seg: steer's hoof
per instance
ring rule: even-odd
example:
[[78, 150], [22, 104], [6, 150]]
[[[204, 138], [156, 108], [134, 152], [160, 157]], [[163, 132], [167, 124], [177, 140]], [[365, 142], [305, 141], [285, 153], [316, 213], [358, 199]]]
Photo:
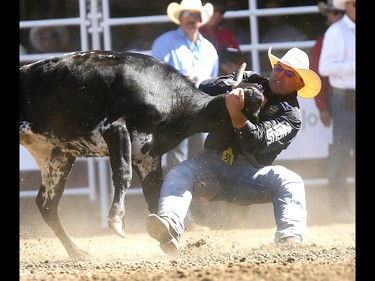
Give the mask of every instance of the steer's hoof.
[[89, 253], [83, 250], [77, 249], [73, 250], [75, 251], [71, 251], [68, 253], [70, 258], [77, 261], [83, 261], [90, 260], [92, 257]]
[[116, 220], [117, 221], [109, 219], [108, 220], [108, 225], [111, 230], [117, 235], [123, 238], [126, 238], [125, 233], [125, 231], [123, 223]]

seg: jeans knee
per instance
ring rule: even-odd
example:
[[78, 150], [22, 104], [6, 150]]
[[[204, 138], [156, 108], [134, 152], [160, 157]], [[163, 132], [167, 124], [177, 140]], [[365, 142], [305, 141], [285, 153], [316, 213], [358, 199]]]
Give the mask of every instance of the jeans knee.
[[286, 168], [282, 167], [279, 173], [280, 179], [280, 188], [283, 192], [287, 191], [289, 193], [299, 193], [303, 192], [304, 194], [304, 181], [301, 176], [294, 172]]

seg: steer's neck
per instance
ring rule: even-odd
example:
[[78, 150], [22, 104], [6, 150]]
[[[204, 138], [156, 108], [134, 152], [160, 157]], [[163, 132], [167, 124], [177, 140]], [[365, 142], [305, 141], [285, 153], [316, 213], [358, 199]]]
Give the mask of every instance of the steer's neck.
[[230, 117], [225, 104], [225, 93], [214, 97], [210, 100], [203, 106], [200, 109], [193, 117], [191, 121], [187, 130], [187, 134], [189, 135], [193, 133], [206, 132], [211, 132], [219, 130], [222, 130], [231, 125]]

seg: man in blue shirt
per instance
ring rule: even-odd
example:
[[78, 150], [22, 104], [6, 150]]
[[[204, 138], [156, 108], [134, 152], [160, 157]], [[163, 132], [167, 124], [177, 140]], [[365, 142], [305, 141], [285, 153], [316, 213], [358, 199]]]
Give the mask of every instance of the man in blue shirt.
[[[205, 24], [213, 14], [213, 8], [212, 4], [208, 3], [203, 6], [200, 0], [182, 0], [180, 4], [174, 2], [169, 4], [167, 9], [167, 13], [170, 19], [179, 26], [177, 29], [169, 31], [156, 38], [152, 46], [152, 56], [164, 61], [177, 69], [194, 83], [198, 86], [200, 82], [208, 78], [214, 77], [218, 77], [219, 62], [217, 52], [213, 44], [203, 37], [199, 31], [200, 26]], [[168, 170], [176, 164], [186, 159], [190, 156], [188, 152], [189, 142], [194, 141], [197, 151], [200, 151], [203, 147], [204, 138], [207, 134], [198, 134], [182, 141], [175, 149], [168, 153], [163, 164]]]
[[[213, 14], [214, 9], [212, 4], [208, 3], [203, 6], [201, 0], [182, 0], [180, 5], [175, 2], [168, 4], [167, 13], [170, 19], [179, 26], [177, 29], [169, 31], [156, 38], [153, 43], [151, 55], [156, 58], [162, 60], [176, 68], [183, 74], [187, 76], [196, 86], [205, 79], [218, 76], [219, 66], [219, 61], [217, 52], [213, 44], [205, 38], [204, 38], [198, 29], [207, 22]], [[162, 163], [166, 171], [169, 171], [173, 166], [195, 154], [203, 149], [204, 138], [208, 135], [205, 133], [200, 133], [192, 136], [184, 140], [173, 150], [165, 154]], [[187, 218], [191, 221], [191, 225], [195, 225], [191, 220], [191, 216]]]

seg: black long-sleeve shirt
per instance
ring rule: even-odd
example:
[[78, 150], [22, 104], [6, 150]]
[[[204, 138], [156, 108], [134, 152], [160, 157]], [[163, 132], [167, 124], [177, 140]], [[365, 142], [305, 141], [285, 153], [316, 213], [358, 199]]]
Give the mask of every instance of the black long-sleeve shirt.
[[[247, 121], [244, 127], [239, 129], [234, 129], [230, 132], [221, 132], [209, 133], [205, 142], [204, 148], [220, 150], [225, 150], [229, 147], [232, 147], [235, 154], [241, 153], [244, 150], [249, 153], [253, 154], [258, 163], [262, 165], [271, 165], [281, 151], [287, 148], [295, 138], [301, 126], [301, 114], [296, 91], [287, 95], [277, 95], [271, 92], [269, 86], [268, 79], [250, 71], [246, 71], [243, 76], [242, 82], [257, 83], [262, 90], [267, 102], [261, 110], [259, 117], [259, 123], [255, 124]], [[201, 90], [211, 95], [229, 93], [232, 89], [232, 85], [236, 83], [233, 74], [205, 80], [198, 86]]]

